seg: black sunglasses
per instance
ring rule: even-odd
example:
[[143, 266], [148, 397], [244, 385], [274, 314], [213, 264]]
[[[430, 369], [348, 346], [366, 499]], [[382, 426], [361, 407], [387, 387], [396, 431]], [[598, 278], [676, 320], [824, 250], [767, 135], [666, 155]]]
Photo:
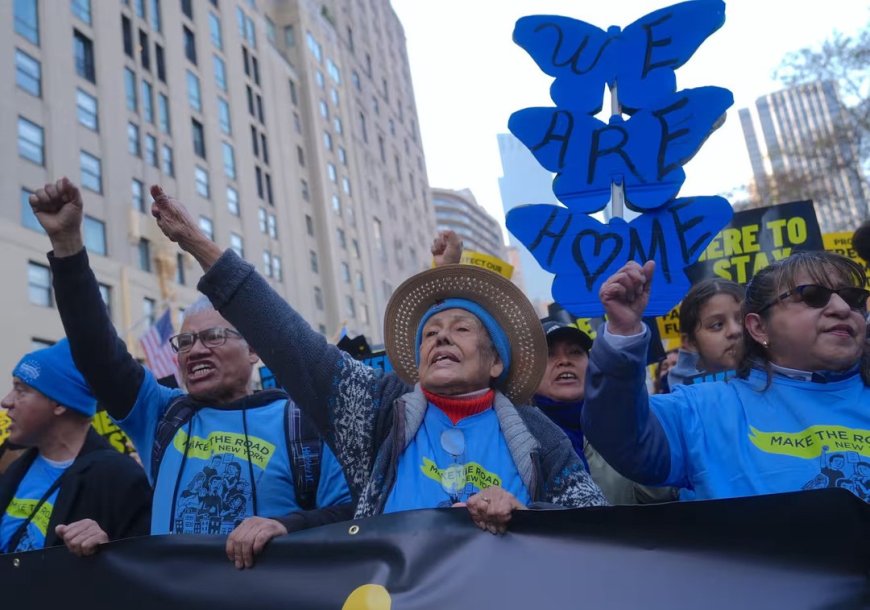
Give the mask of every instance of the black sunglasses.
[[220, 327], [212, 327], [214, 328], [205, 329], [196, 333], [183, 333], [170, 337], [169, 342], [175, 352], [180, 353], [190, 351], [198, 339], [204, 346], [212, 348], [224, 345], [229, 337], [241, 338], [241, 334], [232, 329]]
[[870, 291], [863, 288], [850, 286], [837, 289], [833, 289], [820, 285], [808, 284], [798, 286], [793, 289], [783, 293], [774, 300], [763, 307], [756, 313], [760, 314], [776, 304], [791, 296], [795, 295], [808, 306], [814, 308], [823, 308], [828, 304], [832, 295], [836, 294], [852, 309], [866, 315], [867, 311], [867, 301], [870, 296]]

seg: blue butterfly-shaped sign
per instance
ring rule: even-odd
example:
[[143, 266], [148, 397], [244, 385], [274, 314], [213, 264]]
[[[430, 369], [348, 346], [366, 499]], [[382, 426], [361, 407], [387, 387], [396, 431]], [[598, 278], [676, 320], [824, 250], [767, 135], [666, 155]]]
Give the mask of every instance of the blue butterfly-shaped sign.
[[656, 104], [660, 97], [676, 90], [675, 70], [688, 61], [703, 41], [723, 24], [725, 19], [725, 4], [720, 0], [691, 0], [650, 13], [623, 29], [613, 25], [606, 31], [585, 22], [561, 16], [540, 15], [523, 17], [517, 21], [513, 36], [514, 41], [528, 52], [543, 72], [556, 78], [550, 92], [555, 105], [580, 113], [595, 114], [601, 109], [604, 84], [617, 85], [618, 98], [626, 114]]
[[627, 120], [616, 114], [606, 123], [586, 114], [559, 108], [528, 108], [515, 112], [510, 118], [508, 126], [510, 131], [527, 146], [542, 166], [557, 174], [553, 184], [554, 195], [573, 212], [592, 213], [603, 209], [609, 200], [612, 182], [624, 184], [627, 206], [637, 210], [651, 210], [663, 205], [677, 195], [685, 179], [682, 167], [695, 154], [711, 132], [720, 125], [725, 111], [733, 102], [733, 95], [726, 89], [715, 87], [701, 87], [672, 93], [660, 99], [655, 107], [639, 111]]
[[614, 217], [607, 225], [584, 214], [575, 213], [563, 207], [543, 204], [523, 206], [512, 209], [506, 219], [507, 227], [529, 250], [543, 269], [555, 274], [552, 290], [553, 299], [576, 317], [595, 317], [604, 313], [597, 293], [604, 281], [631, 259], [642, 264], [648, 260], [656, 261], [651, 296], [645, 315], [654, 316], [666, 314], [681, 300], [690, 286], [690, 282], [684, 270], [701, 256], [707, 246], [732, 217], [732, 208], [725, 198], [710, 196], [674, 200], [656, 211], [646, 213], [629, 222]]

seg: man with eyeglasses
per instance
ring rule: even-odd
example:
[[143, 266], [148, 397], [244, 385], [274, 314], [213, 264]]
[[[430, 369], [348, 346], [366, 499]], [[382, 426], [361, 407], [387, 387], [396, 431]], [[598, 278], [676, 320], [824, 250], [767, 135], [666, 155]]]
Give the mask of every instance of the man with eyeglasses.
[[350, 497], [341, 467], [325, 445], [320, 450], [320, 476], [312, 497], [320, 511], [301, 512], [300, 477], [294, 477], [297, 455], [312, 448], [290, 437], [304, 427], [286, 393], [278, 389], [252, 393], [249, 384], [258, 357], [237, 330], [202, 297], [187, 310], [180, 334], [169, 339], [178, 356], [179, 373], [188, 393], [160, 386], [153, 374], [136, 362], [118, 337], [105, 308], [82, 241], [82, 201], [78, 189], [65, 178], [40, 190], [31, 197], [31, 206], [52, 242], [53, 252], [49, 254], [58, 307], [76, 364], [100, 401], [135, 444], [154, 486], [151, 533], [228, 534], [227, 555], [237, 568], [252, 567], [254, 558], [272, 538], [294, 530], [349, 517]]

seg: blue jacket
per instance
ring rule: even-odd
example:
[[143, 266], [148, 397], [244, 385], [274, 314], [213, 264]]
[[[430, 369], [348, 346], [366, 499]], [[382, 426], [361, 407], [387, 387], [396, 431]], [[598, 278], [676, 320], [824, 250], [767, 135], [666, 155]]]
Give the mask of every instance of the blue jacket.
[[646, 484], [671, 485], [690, 490], [697, 499], [733, 497], [828, 487], [843, 487], [870, 502], [870, 390], [858, 374], [824, 384], [793, 379], [774, 373], [770, 386], [765, 389], [767, 375], [754, 369], [746, 379], [674, 387], [671, 394], [650, 396], [646, 392], [644, 358], [649, 337], [648, 330], [643, 337], [614, 349], [604, 332], [591, 351], [582, 424], [587, 436], [609, 463], [629, 478]]

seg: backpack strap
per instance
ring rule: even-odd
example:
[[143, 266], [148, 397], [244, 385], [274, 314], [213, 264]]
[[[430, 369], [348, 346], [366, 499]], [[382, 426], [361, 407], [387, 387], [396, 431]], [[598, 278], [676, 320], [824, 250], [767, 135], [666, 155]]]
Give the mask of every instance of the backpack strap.
[[309, 418], [303, 414], [297, 405], [291, 400], [287, 400], [285, 407], [285, 428], [289, 459], [292, 472], [297, 503], [301, 510], [312, 510], [316, 508], [317, 490], [319, 482], [322, 452], [322, 441], [317, 430]]
[[173, 399], [157, 423], [154, 441], [152, 447], [150, 470], [152, 485], [156, 485], [156, 481], [162, 459], [168, 446], [172, 441], [177, 431], [189, 421], [200, 406], [198, 403], [185, 394]]

